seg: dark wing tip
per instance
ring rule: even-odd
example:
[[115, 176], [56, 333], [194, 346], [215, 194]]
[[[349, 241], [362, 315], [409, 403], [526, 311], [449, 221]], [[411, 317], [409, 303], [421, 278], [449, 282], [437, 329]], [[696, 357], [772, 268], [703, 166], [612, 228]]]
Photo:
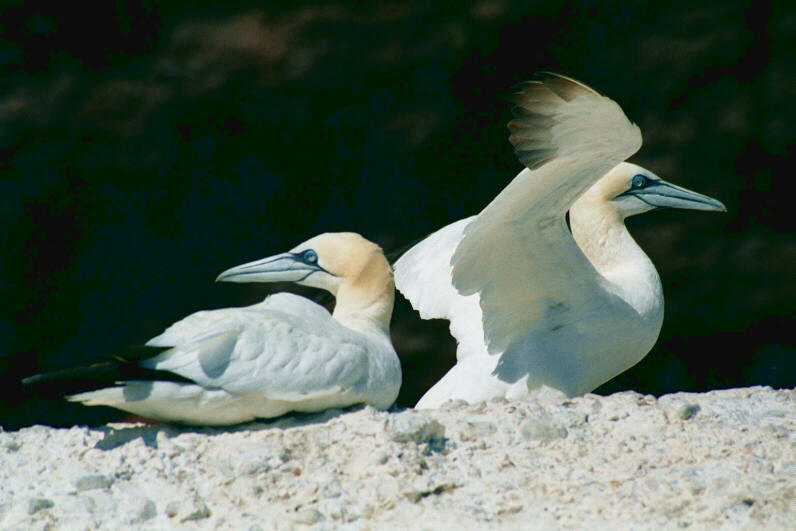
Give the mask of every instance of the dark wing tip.
[[579, 94], [587, 93], [592, 95], [601, 96], [601, 94], [592, 88], [582, 82], [570, 77], [560, 74], [548, 71], [540, 71], [533, 74], [530, 80], [523, 81], [515, 84], [510, 87], [510, 93], [504, 96], [505, 99], [513, 103], [521, 102], [527, 100], [529, 96], [538, 95], [551, 92], [565, 101], [570, 101]]
[[568, 102], [576, 96], [585, 92], [597, 96], [602, 96], [598, 92], [585, 84], [573, 78], [552, 72], [548, 71], [541, 71], [536, 74], [546, 86]]
[[147, 369], [139, 366], [138, 362], [167, 350], [172, 347], [159, 347], [138, 346], [122, 349], [113, 354], [111, 359], [86, 366], [75, 367], [33, 375], [20, 380], [24, 386], [34, 389], [43, 396], [61, 396], [118, 385], [118, 381], [133, 380], [147, 380], [170, 381], [182, 383], [192, 383], [192, 381], [177, 374], [166, 371]]
[[559, 108], [580, 95], [599, 96], [599, 93], [582, 83], [566, 76], [546, 71], [535, 73], [533, 79], [516, 84], [505, 99], [514, 104], [512, 108], [513, 119], [507, 124], [510, 134], [509, 139], [519, 160], [528, 168], [534, 170], [555, 159], [558, 150], [553, 141], [551, 130], [556, 121], [555, 116]]

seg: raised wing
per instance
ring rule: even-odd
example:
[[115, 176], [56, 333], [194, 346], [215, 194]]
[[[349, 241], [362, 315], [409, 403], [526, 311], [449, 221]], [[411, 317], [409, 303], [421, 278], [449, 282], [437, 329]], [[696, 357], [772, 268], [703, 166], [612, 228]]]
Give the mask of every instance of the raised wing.
[[610, 294], [608, 283], [594, 269], [575, 243], [565, 224], [565, 214], [577, 198], [612, 168], [638, 150], [641, 144], [639, 128], [630, 122], [616, 103], [574, 80], [547, 73], [541, 80], [525, 83], [513, 98], [515, 119], [509, 123], [510, 139], [520, 160], [527, 166], [465, 229], [464, 236], [452, 258], [454, 287], [464, 295], [479, 293], [483, 314], [484, 334], [489, 353], [498, 353], [523, 344], [540, 332], [540, 327], [554, 331], [591, 319], [609, 307], [615, 312], [633, 312], [619, 297]]
[[396, 286], [411, 303], [423, 319], [452, 319], [451, 311], [459, 304], [462, 297], [451, 284], [451, 258], [459, 243], [465, 228], [476, 216], [472, 216], [450, 224], [435, 232], [415, 245], [400, 257], [394, 265], [394, 280]]
[[[189, 379], [207, 388], [219, 388], [236, 395], [257, 394], [276, 400], [288, 400], [318, 396], [353, 388], [363, 381], [368, 369], [367, 345], [363, 344], [361, 336], [339, 325], [327, 311], [308, 300], [291, 294], [281, 293], [270, 297], [263, 303], [246, 308], [228, 309], [195, 314], [176, 324], [159, 337], [162, 343], [166, 338], [184, 340], [165, 352], [140, 364], [146, 368], [168, 371]], [[205, 325], [201, 332], [188, 337], [190, 331], [198, 331], [198, 324]]]
[[472, 216], [453, 223], [435, 232], [407, 251], [394, 265], [394, 278], [396, 287], [407, 298], [423, 319], [449, 319], [451, 334], [458, 340], [457, 357], [458, 361], [484, 351], [482, 317], [477, 295], [463, 296], [454, 288], [451, 278], [452, 273], [451, 258], [461, 240], [465, 227], [476, 218]]

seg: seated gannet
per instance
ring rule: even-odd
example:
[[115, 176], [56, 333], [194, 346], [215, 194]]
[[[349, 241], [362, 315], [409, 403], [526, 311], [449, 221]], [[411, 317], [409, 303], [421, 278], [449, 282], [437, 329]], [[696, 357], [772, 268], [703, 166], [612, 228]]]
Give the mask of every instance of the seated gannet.
[[[389, 328], [394, 298], [392, 270], [379, 247], [355, 233], [328, 233], [312, 238], [288, 252], [229, 269], [216, 279], [231, 282], [269, 282], [286, 281], [327, 290], [337, 298], [333, 313], [301, 296], [279, 292], [252, 306], [197, 312], [176, 323], [146, 344], [150, 347], [160, 347], [160, 354], [138, 362], [137, 371], [153, 379], [119, 380], [116, 385], [67, 397], [88, 405], [106, 405], [152, 419], [202, 425], [226, 425], [281, 415], [291, 411], [311, 412], [363, 403], [385, 410], [396, 400], [401, 382], [401, 368], [390, 339]], [[69, 377], [67, 372], [38, 375], [26, 380], [28, 384]]]
[[[444, 227], [409, 250], [395, 264], [395, 283], [424, 319], [441, 318], [450, 320], [450, 331], [459, 342], [456, 365], [419, 400], [417, 408], [435, 408], [451, 398], [474, 402], [496, 397], [517, 398], [545, 384], [572, 396], [588, 392], [639, 362], [656, 342], [663, 320], [663, 297], [660, 279], [652, 263], [626, 230], [624, 218], [659, 208], [725, 211], [723, 203], [666, 182], [644, 168], [623, 161], [641, 147], [641, 133], [614, 101], [571, 79], [553, 74], [543, 74], [540, 81], [526, 82], [513, 98], [515, 119], [509, 123], [510, 141], [525, 169], [479, 214]], [[571, 231], [566, 226], [569, 211]]]

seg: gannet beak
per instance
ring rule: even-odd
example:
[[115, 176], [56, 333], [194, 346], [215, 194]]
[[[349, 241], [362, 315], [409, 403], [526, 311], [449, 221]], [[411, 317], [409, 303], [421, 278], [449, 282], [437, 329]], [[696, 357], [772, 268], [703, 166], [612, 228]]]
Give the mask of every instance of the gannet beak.
[[217, 277], [216, 281], [245, 283], [250, 282], [300, 282], [306, 280], [310, 275], [324, 269], [316, 264], [309, 264], [301, 260], [300, 256], [288, 252], [251, 262], [231, 268], [223, 272]]
[[697, 193], [662, 180], [652, 180], [644, 188], [627, 190], [623, 195], [631, 195], [636, 197], [651, 206], [658, 208], [671, 208], [726, 212], [726, 206], [716, 199]]

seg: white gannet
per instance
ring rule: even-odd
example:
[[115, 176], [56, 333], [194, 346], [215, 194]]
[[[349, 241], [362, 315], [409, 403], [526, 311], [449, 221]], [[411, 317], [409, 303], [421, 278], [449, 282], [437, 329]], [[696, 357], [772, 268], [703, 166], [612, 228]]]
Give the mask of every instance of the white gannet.
[[[363, 403], [385, 410], [396, 400], [401, 382], [401, 366], [390, 340], [389, 326], [394, 300], [393, 271], [379, 247], [355, 233], [328, 233], [312, 238], [288, 252], [225, 270], [216, 280], [234, 282], [267, 282], [286, 281], [327, 290], [337, 297], [333, 313], [301, 296], [278, 292], [253, 306], [197, 312], [176, 323], [146, 344], [163, 350], [157, 356], [139, 361], [138, 365], [156, 377], [154, 381], [135, 380], [117, 381], [116, 385], [67, 397], [88, 405], [106, 405], [152, 419], [202, 425], [226, 425], [281, 415], [290, 411], [311, 412]], [[49, 379], [46, 374], [27, 379], [26, 384]]]
[[[418, 401], [417, 408], [433, 408], [452, 398], [474, 402], [496, 397], [517, 398], [544, 384], [572, 396], [588, 392], [639, 362], [655, 344], [663, 321], [663, 295], [660, 279], [652, 263], [632, 238], [623, 223], [626, 217], [660, 208], [726, 211], [721, 202], [666, 182], [644, 168], [623, 161], [641, 148], [641, 133], [615, 102], [574, 80], [555, 74], [543, 74], [538, 81], [527, 82], [512, 96], [514, 119], [509, 123], [510, 141], [525, 168], [480, 214], [454, 222], [414, 246], [395, 263], [395, 284], [424, 318], [448, 318], [452, 335], [458, 340], [457, 364]], [[569, 211], [571, 231], [565, 222]]]

